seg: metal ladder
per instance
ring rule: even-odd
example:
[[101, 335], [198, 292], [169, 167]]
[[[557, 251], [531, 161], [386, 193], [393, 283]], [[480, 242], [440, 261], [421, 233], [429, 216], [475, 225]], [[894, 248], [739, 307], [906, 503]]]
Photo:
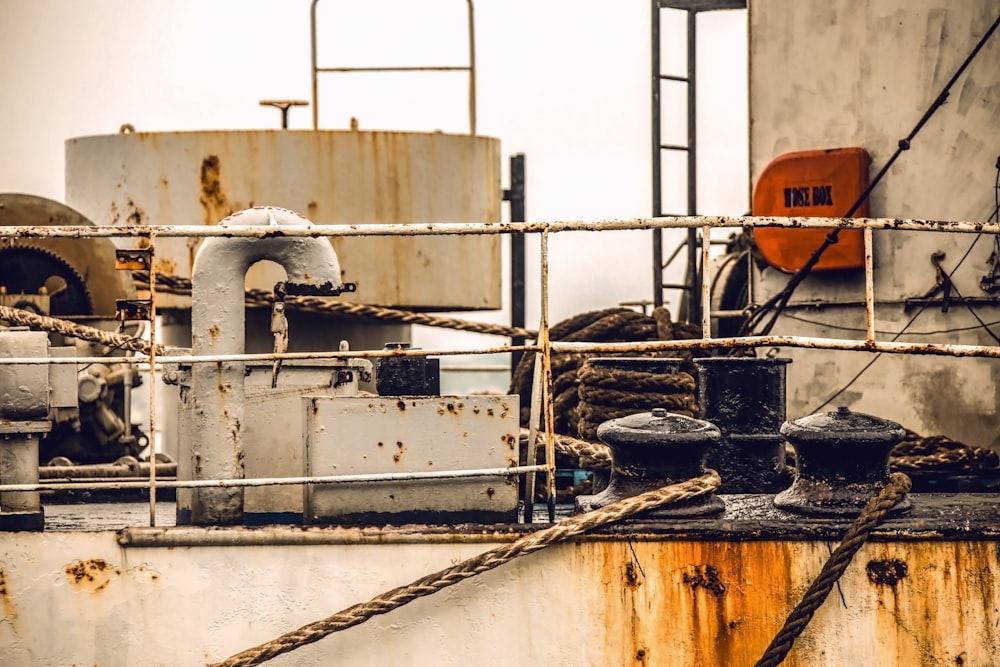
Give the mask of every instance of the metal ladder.
[[[685, 215], [697, 215], [696, 76], [697, 15], [702, 12], [747, 8], [746, 0], [652, 0], [651, 33], [652, 73], [652, 217], [678, 214], [663, 211], [663, 176], [662, 159], [664, 151], [686, 152], [687, 205]], [[700, 242], [697, 228], [688, 228], [686, 240], [664, 261], [662, 229], [653, 229], [653, 306], [662, 306], [664, 289], [681, 289], [687, 296], [686, 319], [697, 318], [701, 308], [701, 292], [694, 287], [701, 285], [701, 268], [699, 264]], [[660, 21], [662, 9], [686, 11], [687, 33], [687, 70], [684, 76], [661, 73], [660, 57]], [[682, 83], [686, 88], [687, 112], [687, 133], [686, 144], [664, 144], [662, 140], [661, 122], [662, 112], [661, 87], [664, 81]], [[685, 247], [687, 251], [687, 266], [683, 284], [664, 284], [663, 271]]]
[[318, 74], [323, 73], [394, 72], [468, 72], [469, 134], [476, 135], [476, 72], [475, 49], [474, 12], [473, 0], [466, 0], [467, 10], [469, 53], [468, 65], [365, 67], [320, 67], [317, 62], [317, 32], [316, 9], [319, 0], [312, 0], [310, 8], [311, 65], [312, 106], [313, 130], [319, 130], [318, 87]]

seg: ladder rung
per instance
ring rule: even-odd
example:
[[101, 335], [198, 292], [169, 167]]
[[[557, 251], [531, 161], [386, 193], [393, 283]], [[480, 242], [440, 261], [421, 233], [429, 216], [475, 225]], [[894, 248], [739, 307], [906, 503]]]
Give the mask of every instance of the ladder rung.
[[689, 146], [679, 145], [661, 144], [661, 150], [666, 150], [683, 151], [685, 152], [690, 150]]
[[666, 80], [685, 83], [689, 82], [689, 78], [684, 76], [661, 74], [660, 77], [661, 80]]

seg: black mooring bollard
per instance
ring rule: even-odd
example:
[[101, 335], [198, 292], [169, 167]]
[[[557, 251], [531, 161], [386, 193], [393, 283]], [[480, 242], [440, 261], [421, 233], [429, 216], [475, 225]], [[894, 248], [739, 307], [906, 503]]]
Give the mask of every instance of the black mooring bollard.
[[716, 425], [723, 435], [720, 445], [709, 453], [707, 465], [723, 477], [719, 493], [776, 493], [788, 485], [785, 461], [785, 438], [778, 432], [786, 417], [786, 366], [792, 360], [784, 358], [714, 357], [694, 360], [699, 370], [699, 401], [702, 418]]
[[[705, 473], [704, 462], [709, 448], [717, 444], [721, 436], [720, 430], [708, 422], [670, 413], [665, 408], [655, 408], [650, 412], [636, 414], [602, 423], [598, 430], [598, 437], [609, 446], [612, 452], [612, 470], [608, 487], [596, 495], [576, 496], [576, 509], [578, 513], [597, 509], [626, 498], [700, 476]], [[713, 493], [641, 514], [638, 519], [661, 519], [702, 516], [720, 513], [726, 508], [723, 501]]]
[[[897, 423], [841, 407], [834, 412], [816, 414], [783, 424], [781, 431], [796, 451], [796, 475], [791, 487], [776, 495], [773, 505], [787, 511], [814, 516], [853, 517], [889, 483], [889, 458], [892, 448], [905, 437], [905, 429]], [[910, 510], [910, 499], [904, 499], [890, 511], [889, 515], [897, 515]]]

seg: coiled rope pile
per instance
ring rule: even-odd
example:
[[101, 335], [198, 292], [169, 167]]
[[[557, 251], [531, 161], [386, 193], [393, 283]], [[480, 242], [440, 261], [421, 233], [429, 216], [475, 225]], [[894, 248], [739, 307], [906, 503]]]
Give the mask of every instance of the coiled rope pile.
[[[586, 361], [596, 355], [569, 353], [553, 353], [552, 358], [554, 424], [556, 433], [576, 438], [596, 440], [596, 424], [608, 419], [644, 411], [654, 407], [665, 407], [691, 417], [697, 414], [695, 373], [690, 352], [645, 352], [642, 356], [680, 358], [683, 363], [678, 373], [655, 374], [628, 372], [609, 372], [586, 365]], [[555, 324], [550, 330], [550, 340], [564, 342], [643, 342], [696, 339], [701, 336], [700, 326], [684, 323], [672, 322], [668, 311], [661, 307], [648, 316], [627, 308], [615, 308], [585, 312]], [[534, 355], [524, 355], [512, 375], [509, 391], [521, 396], [521, 426], [527, 426], [530, 420]]]

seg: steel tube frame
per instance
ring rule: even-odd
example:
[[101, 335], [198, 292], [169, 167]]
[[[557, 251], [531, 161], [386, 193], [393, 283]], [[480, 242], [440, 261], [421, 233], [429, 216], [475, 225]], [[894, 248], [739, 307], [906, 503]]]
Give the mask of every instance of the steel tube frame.
[[469, 64], [465, 66], [401, 66], [379, 67], [322, 67], [318, 65], [317, 46], [317, 31], [316, 10], [319, 0], [313, 0], [310, 7], [310, 42], [311, 64], [312, 116], [313, 130], [319, 130], [318, 88], [318, 73], [369, 73], [394, 72], [469, 72], [468, 95], [470, 135], [477, 135], [477, 120], [476, 99], [477, 95], [476, 78], [474, 11], [473, 0], [466, 0], [468, 34]]
[[[727, 348], [755, 348], [773, 346], [900, 354], [913, 354], [1000, 358], [1000, 346], [917, 343], [877, 340], [874, 325], [874, 290], [872, 240], [874, 230], [892, 230], [1000, 234], [1000, 223], [942, 221], [913, 219], [727, 217], [723, 216], [690, 216], [624, 219], [597, 222], [583, 221], [485, 223], [342, 225], [305, 228], [289, 227], [277, 230], [272, 226], [205, 227], [201, 226], [135, 227], [0, 227], [0, 237], [134, 237], [146, 239], [152, 247], [156, 237], [265, 237], [279, 234], [293, 237], [372, 236], [537, 233], [541, 234], [541, 289], [542, 309], [537, 345], [506, 345], [464, 350], [349, 351], [296, 353], [193, 355], [162, 357], [137, 355], [120, 359], [124, 362], [155, 370], [167, 365], [211, 363], [234, 361], [268, 363], [278, 360], [303, 360], [397, 356], [444, 356], [522, 352], [539, 353], [541, 360], [541, 404], [546, 433], [553, 433], [551, 358], [552, 353], [627, 353]], [[701, 262], [707, 266], [711, 228], [747, 226], [790, 228], [859, 228], [865, 230], [866, 312], [866, 335], [864, 340], [785, 336], [711, 338], [709, 325], [711, 317], [707, 274], [701, 275], [701, 320], [706, 334], [703, 339], [620, 343], [568, 343], [549, 340], [549, 235], [557, 232], [681, 228], [702, 232]], [[155, 488], [227, 487], [393, 481], [417, 479], [509, 475], [546, 471], [550, 518], [554, 510], [554, 438], [550, 435], [545, 442], [546, 460], [544, 464], [491, 469], [351, 476], [157, 481], [153, 472], [148, 480], [123, 482], [79, 482], [0, 486], [0, 491], [150, 488], [150, 525], [155, 525]], [[100, 363], [106, 358], [33, 357], [17, 358], [0, 358], [0, 364]], [[155, 271], [149, 279], [155, 285]]]

